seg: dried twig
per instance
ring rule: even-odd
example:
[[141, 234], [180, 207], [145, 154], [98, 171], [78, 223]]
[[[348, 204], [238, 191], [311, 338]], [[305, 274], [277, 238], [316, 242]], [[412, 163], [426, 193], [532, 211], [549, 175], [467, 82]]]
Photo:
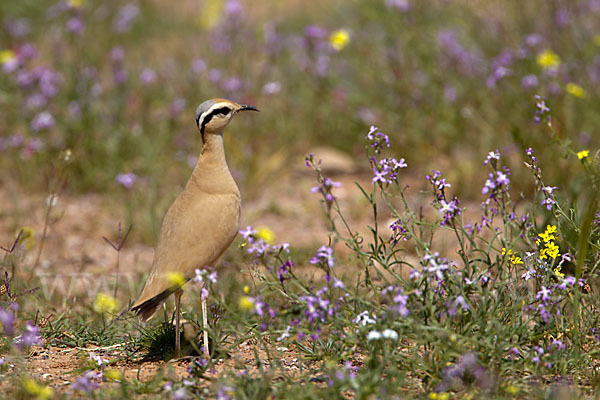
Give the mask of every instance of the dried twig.
[[133, 225], [130, 226], [124, 236], [122, 236], [122, 227], [119, 221], [118, 228], [118, 237], [116, 243], [112, 242], [111, 240], [104, 236], [101, 237], [117, 252], [116, 267], [116, 275], [113, 298], [117, 296], [119, 272], [120, 256], [120, 252], [124, 245], [132, 229]]

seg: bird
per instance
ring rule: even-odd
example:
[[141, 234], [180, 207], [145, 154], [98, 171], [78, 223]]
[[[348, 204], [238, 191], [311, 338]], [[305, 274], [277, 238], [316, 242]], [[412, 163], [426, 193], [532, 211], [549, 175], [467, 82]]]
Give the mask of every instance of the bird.
[[[227, 99], [216, 98], [205, 101], [198, 106], [195, 113], [196, 124], [202, 138], [202, 149], [194, 169], [183, 190], [177, 197], [169, 208], [163, 220], [150, 272], [140, 296], [130, 308], [144, 321], [150, 319], [161, 305], [171, 294], [175, 295], [176, 330], [175, 345], [175, 356], [179, 357], [181, 353], [180, 342], [180, 303], [184, 285], [195, 275], [195, 269], [214, 265], [233, 241], [239, 230], [241, 211], [241, 196], [238, 187], [229, 170], [224, 149], [223, 130], [240, 111], [259, 111], [256, 107], [249, 105], [242, 105]], [[209, 358], [207, 324], [206, 300], [203, 295], [202, 302], [204, 341], [204, 357]]]

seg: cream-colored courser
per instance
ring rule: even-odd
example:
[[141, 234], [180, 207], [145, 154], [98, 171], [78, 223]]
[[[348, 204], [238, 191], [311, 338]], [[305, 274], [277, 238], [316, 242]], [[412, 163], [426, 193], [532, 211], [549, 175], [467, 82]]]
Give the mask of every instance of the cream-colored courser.
[[[202, 103], [196, 110], [196, 122], [202, 137], [203, 145], [201, 153], [193, 172], [184, 189], [170, 207], [163, 221], [152, 265], [152, 269], [140, 296], [132, 308], [144, 321], [150, 319], [157, 309], [171, 294], [175, 292], [176, 314], [176, 340], [175, 347], [176, 355], [180, 356], [180, 301], [183, 285], [174, 284], [173, 276], [183, 276], [186, 282], [194, 276], [195, 269], [214, 265], [231, 243], [238, 232], [241, 208], [241, 199], [239, 190], [229, 170], [226, 160], [223, 141], [223, 130], [238, 112], [246, 110], [259, 111], [253, 106], [241, 105], [226, 99], [212, 99]], [[208, 356], [208, 348], [206, 304], [204, 299], [202, 304], [204, 331], [204, 354]]]

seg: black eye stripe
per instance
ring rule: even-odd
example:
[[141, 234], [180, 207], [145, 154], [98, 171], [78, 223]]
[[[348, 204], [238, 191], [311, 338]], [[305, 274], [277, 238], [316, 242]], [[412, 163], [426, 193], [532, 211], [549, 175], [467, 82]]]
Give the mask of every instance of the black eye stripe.
[[232, 110], [228, 107], [223, 107], [213, 111], [211, 114], [217, 115], [221, 114], [226, 115]]
[[[203, 136], [206, 124], [207, 124], [211, 121], [214, 116], [219, 115], [225, 115], [229, 114], [232, 110], [228, 107], [222, 107], [214, 110], [203, 119], [200, 127], [201, 133]], [[197, 125], [200, 123], [199, 119], [200, 115], [198, 118]]]

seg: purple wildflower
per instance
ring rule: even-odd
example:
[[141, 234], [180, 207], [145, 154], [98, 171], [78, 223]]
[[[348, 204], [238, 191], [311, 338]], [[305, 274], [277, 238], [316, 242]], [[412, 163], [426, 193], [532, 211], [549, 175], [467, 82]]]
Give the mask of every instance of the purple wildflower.
[[488, 370], [477, 362], [477, 353], [470, 352], [461, 356], [456, 363], [444, 368], [442, 372], [442, 381], [434, 388], [438, 392], [444, 392], [456, 387], [473, 384], [481, 388], [489, 390], [495, 385], [495, 380]]
[[457, 96], [457, 91], [455, 87], [450, 85], [446, 85], [444, 88], [444, 98], [448, 103], [452, 103], [456, 100]]
[[51, 128], [55, 125], [54, 117], [48, 111], [43, 111], [35, 116], [31, 123], [31, 128], [33, 132], [39, 132], [39, 131]]
[[33, 93], [33, 94], [29, 96], [26, 100], [26, 108], [31, 109], [29, 110], [39, 109], [45, 107], [47, 103], [47, 98], [43, 95], [40, 93]]
[[197, 59], [192, 60], [191, 66], [191, 70], [193, 73], [198, 75], [202, 73], [207, 70], [207, 65], [205, 61], [201, 58], [195, 58]]
[[114, 63], [120, 63], [124, 62], [125, 54], [124, 50], [121, 46], [117, 46], [111, 49], [110, 55], [111, 61]]
[[264, 85], [262, 90], [265, 94], [269, 95], [273, 95], [279, 93], [281, 89], [281, 84], [278, 82], [272, 81], [274, 82], [269, 82]]
[[332, 193], [332, 189], [335, 187], [341, 187], [341, 183], [333, 181], [329, 178], [324, 177], [322, 181], [319, 186], [316, 186], [311, 189], [311, 193], [320, 193], [324, 196], [326, 203], [330, 204], [334, 202], [335, 198]]
[[28, 35], [31, 31], [31, 24], [28, 19], [24, 18], [14, 18], [14, 17], [6, 20], [5, 24], [4, 24], [7, 31], [9, 35], [15, 38], [20, 38]]
[[236, 92], [240, 91], [243, 87], [244, 83], [241, 79], [236, 77], [232, 77], [227, 79], [222, 82], [221, 86], [225, 91], [232, 92]]
[[529, 74], [525, 76], [524, 76], [521, 81], [521, 85], [523, 89], [528, 90], [537, 87], [539, 83], [537, 76], [533, 74]]
[[224, 385], [220, 387], [218, 392], [217, 393], [217, 400], [232, 400], [235, 393], [235, 389], [232, 387]]
[[394, 304], [388, 307], [399, 315], [404, 318], [408, 316], [410, 312], [407, 307], [408, 301], [408, 295], [404, 294], [402, 288], [397, 288], [392, 299]]
[[552, 291], [544, 286], [541, 286], [541, 288], [538, 292], [536, 296], [536, 299], [541, 301], [546, 302], [550, 300], [550, 296], [552, 293]]
[[324, 39], [327, 35], [327, 30], [319, 26], [313, 25], [309, 25], [304, 28], [304, 33], [307, 38], [314, 39]]
[[142, 85], [148, 85], [155, 82], [157, 78], [156, 72], [153, 70], [149, 68], [145, 68], [141, 73], [139, 77], [139, 79]]
[[132, 188], [134, 184], [138, 178], [134, 173], [127, 173], [123, 174], [118, 174], [116, 178], [115, 177], [116, 182], [120, 184], [124, 187], [128, 189]]
[[238, 17], [242, 14], [244, 10], [242, 5], [240, 1], [238, 0], [230, 0], [225, 3], [224, 8], [224, 15], [230, 18], [234, 17]]
[[169, 114], [172, 118], [181, 113], [184, 109], [186, 105], [186, 100], [183, 98], [176, 98], [171, 104], [169, 111]]
[[79, 391], [83, 392], [87, 394], [91, 394], [95, 390], [100, 387], [100, 382], [102, 378], [102, 373], [98, 371], [88, 371], [86, 374], [78, 378], [70, 387], [72, 391]]
[[459, 200], [456, 195], [448, 202], [444, 199], [440, 200], [440, 206], [439, 213], [443, 215], [443, 220], [440, 225], [447, 225], [457, 216], [461, 214], [462, 210], [459, 206]]
[[460, 72], [468, 76], [474, 76], [481, 72], [483, 64], [480, 52], [467, 50], [459, 43], [456, 32], [452, 30], [444, 30], [439, 33], [437, 37], [437, 41], [447, 59], [446, 62], [449, 65], [458, 65]]
[[214, 83], [218, 83], [220, 81], [222, 74], [221, 70], [213, 68], [213, 69], [210, 70], [208, 74], [209, 80]]
[[409, 12], [411, 8], [411, 6], [408, 0], [385, 0], [385, 5], [390, 8], [394, 8], [399, 11], [402, 12]]
[[536, 109], [534, 117], [534, 122], [539, 123], [542, 121], [549, 121], [550, 117], [550, 108], [546, 104], [546, 98], [535, 94], [536, 104]]
[[108, 364], [109, 361], [93, 353], [90, 354], [90, 358], [93, 362], [94, 360], [98, 367], [102, 367], [104, 365]]
[[293, 267], [295, 267], [295, 264], [290, 260], [286, 261], [286, 262], [279, 266], [277, 274], [280, 281], [282, 286], [285, 280], [290, 278], [290, 272]]
[[570, 20], [570, 16], [569, 12], [566, 8], [562, 7], [557, 10], [554, 15], [555, 22], [557, 27], [559, 28], [563, 28], [569, 24]]
[[138, 17], [140, 13], [140, 9], [137, 5], [133, 3], [129, 3], [122, 7], [113, 21], [113, 30], [118, 33], [124, 33], [128, 32], [131, 28], [134, 22]]
[[15, 338], [15, 343], [17, 347], [21, 349], [30, 347], [34, 345], [40, 344], [42, 340], [40, 333], [40, 328], [32, 323], [31, 321], [27, 321], [27, 323], [21, 335]]
[[551, 347], [554, 347], [556, 350], [561, 351], [566, 349], [566, 345], [560, 340], [556, 339], [551, 343]]
[[243, 237], [246, 241], [247, 240], [252, 236], [257, 234], [258, 232], [255, 230], [250, 227], [252, 226], [247, 226], [245, 230], [240, 230], [239, 232]]
[[52, 98], [58, 93], [60, 84], [63, 82], [62, 76], [58, 73], [48, 68], [42, 67], [36, 67], [33, 72], [38, 81], [39, 89], [42, 94], [48, 98]]
[[318, 320], [325, 323], [327, 317], [330, 317], [334, 315], [337, 307], [334, 303], [333, 305], [330, 300], [321, 297], [327, 290], [327, 286], [325, 286], [314, 294], [307, 294], [298, 298], [306, 304], [305, 315], [309, 322], [314, 322]]
[[288, 325], [286, 328], [286, 329], [277, 339], [277, 341], [281, 341], [286, 339], [290, 337], [291, 335], [290, 330], [291, 332], [291, 326]]
[[81, 35], [85, 29], [85, 25], [82, 18], [78, 16], [74, 16], [67, 21], [66, 26], [66, 27], [68, 31], [73, 33], [76, 35]]
[[[436, 197], [440, 201], [443, 197], [443, 192], [446, 187], [451, 187], [451, 185], [447, 183], [445, 178], [441, 178], [442, 175], [440, 171], [436, 170], [432, 170], [432, 174], [425, 177], [433, 186], [436, 193]], [[438, 191], [442, 193], [437, 193]]]
[[444, 271], [447, 271], [449, 268], [449, 264], [447, 260], [439, 257], [439, 253], [435, 253], [431, 254], [427, 254], [423, 257], [422, 262], [423, 266], [423, 270], [429, 273], [435, 275], [436, 280], [442, 281], [444, 278]]
[[316, 252], [315, 256], [310, 259], [310, 264], [318, 264], [323, 263], [327, 264], [331, 269], [335, 264], [335, 258], [333, 258], [333, 250], [329, 247], [325, 246], [321, 246], [317, 252]]
[[264, 242], [264, 240], [259, 238], [258, 240], [251, 240], [248, 242], [252, 245], [248, 248], [247, 252], [250, 254], [254, 254], [258, 257], [262, 256], [263, 254], [267, 253], [270, 248], [270, 245]]
[[407, 229], [405, 228], [402, 219], [397, 219], [399, 220], [394, 221], [390, 226], [392, 233], [389, 238], [389, 243], [395, 245], [401, 240], [406, 241], [410, 239], [410, 235]]
[[515, 359], [520, 356], [520, 351], [519, 349], [515, 347], [511, 347], [508, 351], [508, 353], [507, 358], [510, 360]]
[[181, 387], [172, 392], [172, 396], [173, 400], [186, 400], [191, 398], [184, 387]]
[[569, 285], [572, 286], [574, 286], [576, 282], [576, 278], [572, 276], [567, 276], [569, 277], [564, 278], [564, 282]]
[[2, 308], [0, 311], [0, 324], [2, 327], [3, 331], [6, 336], [11, 336], [14, 334], [14, 330], [15, 314], [8, 309]]
[[489, 194], [488, 198], [497, 201], [497, 195], [501, 192], [507, 193], [510, 183], [508, 176], [511, 172], [505, 168], [504, 172], [497, 170], [495, 174], [491, 173], [488, 174], [488, 178], [485, 183], [482, 189], [482, 194]]
[[371, 162], [373, 169], [374, 176], [372, 180], [372, 184], [379, 182], [382, 184], [387, 184], [397, 182], [398, 178], [398, 173], [401, 168], [405, 168], [408, 166], [404, 158], [402, 158], [398, 161], [397, 159], [391, 157], [383, 159], [378, 162], [375, 157], [371, 157]]
[[541, 205], [544, 205], [547, 209], [548, 210], [552, 210], [552, 208], [556, 203], [553, 196], [553, 191], [559, 188], [558, 187], [544, 186], [543, 185], [542, 190], [542, 191], [545, 197], [544, 199], [541, 203]]
[[335, 288], [344, 289], [345, 287], [344, 282], [334, 277], [334, 281], [333, 286]]
[[492, 162], [492, 165], [495, 165], [498, 160], [499, 162], [500, 158], [500, 154], [498, 150], [494, 151], [490, 151], [487, 156], [485, 162], [484, 160], [484, 165], [486, 165], [491, 162]]
[[390, 143], [389, 138], [385, 133], [379, 132], [377, 127], [371, 125], [368, 135], [365, 137], [372, 142], [369, 147], [373, 148], [376, 154], [380, 154], [382, 146], [390, 147]]

